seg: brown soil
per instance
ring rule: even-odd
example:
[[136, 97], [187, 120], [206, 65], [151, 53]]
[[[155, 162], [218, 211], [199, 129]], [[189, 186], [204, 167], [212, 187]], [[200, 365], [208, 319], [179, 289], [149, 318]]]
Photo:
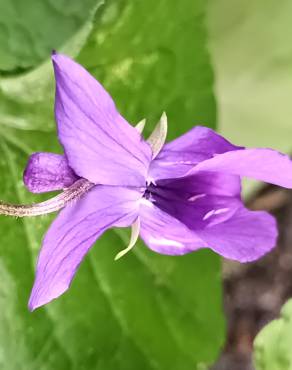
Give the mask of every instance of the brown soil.
[[211, 370], [254, 370], [252, 363], [253, 340], [262, 327], [278, 316], [282, 306], [288, 298], [292, 297], [292, 190], [281, 189], [273, 186], [267, 186], [257, 193], [255, 197], [248, 202], [248, 207], [255, 210], [261, 209], [269, 211], [277, 218], [280, 234], [277, 247], [273, 251], [257, 262], [246, 264], [241, 264], [228, 261], [224, 261], [223, 271], [224, 281], [224, 303], [228, 328], [228, 335], [226, 345], [220, 358]]

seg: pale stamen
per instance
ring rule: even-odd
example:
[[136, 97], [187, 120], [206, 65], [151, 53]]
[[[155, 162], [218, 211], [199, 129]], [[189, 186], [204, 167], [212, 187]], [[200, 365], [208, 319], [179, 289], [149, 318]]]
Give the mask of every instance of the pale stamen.
[[147, 141], [151, 147], [153, 155], [152, 154], [152, 159], [153, 159], [158, 155], [162, 148], [165, 143], [166, 138], [167, 134], [167, 117], [165, 112], [164, 112], [161, 117], [158, 123], [154, 129], [152, 133], [147, 140]]
[[146, 123], [146, 119], [142, 119], [135, 127], [137, 131], [138, 131], [141, 135], [143, 131]]
[[138, 239], [140, 230], [140, 218], [138, 217], [131, 227], [131, 235], [130, 242], [127, 248], [126, 248], [121, 251], [116, 255], [115, 260], [117, 260], [124, 256], [127, 253], [134, 247]]

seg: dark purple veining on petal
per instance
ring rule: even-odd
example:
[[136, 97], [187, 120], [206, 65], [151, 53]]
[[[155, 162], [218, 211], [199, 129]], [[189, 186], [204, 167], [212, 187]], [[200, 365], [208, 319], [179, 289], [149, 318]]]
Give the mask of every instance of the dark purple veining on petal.
[[[148, 185], [143, 197], [148, 200], [163, 211], [174, 217], [184, 224], [192, 230], [202, 229], [206, 227], [226, 220], [232, 216], [241, 204], [240, 195], [240, 187], [236, 179], [222, 175], [221, 182], [219, 182], [220, 175], [213, 179], [219, 184], [219, 189], [210, 184], [210, 179], [204, 183], [201, 176], [194, 175], [188, 178], [173, 179], [169, 179], [158, 181], [154, 184]], [[234, 185], [230, 184], [228, 180], [233, 180]]]

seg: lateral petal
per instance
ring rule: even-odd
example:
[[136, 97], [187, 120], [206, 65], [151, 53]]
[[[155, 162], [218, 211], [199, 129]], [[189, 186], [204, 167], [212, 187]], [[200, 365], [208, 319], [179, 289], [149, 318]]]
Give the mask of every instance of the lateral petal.
[[239, 149], [239, 147], [232, 144], [214, 131], [206, 127], [197, 126], [178, 138], [164, 145], [164, 146], [156, 158], [152, 161], [149, 172], [149, 177], [154, 180], [181, 177], [187, 173], [196, 165], [200, 162], [209, 158], [212, 158], [215, 154], [219, 154]]
[[109, 228], [114, 226], [125, 227], [131, 225], [137, 217], [138, 213], [138, 201], [142, 195], [139, 191], [116, 187], [100, 186], [96, 186], [75, 203], [69, 204], [66, 208], [62, 210], [57, 218], [52, 224], [45, 237], [38, 259], [36, 276], [29, 302], [29, 308], [32, 310], [49, 302], [64, 293], [68, 288], [73, 278], [80, 263], [91, 247], [100, 235]]
[[203, 239], [213, 251], [226, 258], [242, 262], [247, 262], [254, 261], [270, 251], [275, 246], [278, 233], [274, 217], [263, 211], [251, 211], [241, 206], [233, 216], [224, 222], [211, 226], [197, 232], [199, 237]]
[[85, 178], [94, 183], [123, 186], [144, 186], [147, 173], [152, 154], [150, 146], [143, 140], [139, 132], [133, 127], [119, 114], [111, 97], [105, 90], [83, 67], [64, 55], [56, 54], [52, 56], [55, 72], [56, 88], [55, 114], [57, 123], [59, 139], [64, 148], [70, 167], [81, 177]]
[[73, 184], [78, 178], [78, 177], [69, 166], [66, 156], [52, 153], [40, 152], [32, 154], [29, 158], [28, 162], [24, 171], [23, 178], [24, 183], [28, 190], [33, 193], [40, 193], [58, 190], [61, 190]]
[[271, 149], [259, 148], [257, 149], [244, 149], [227, 152], [206, 160], [200, 163], [189, 172], [189, 175], [193, 174], [199, 171], [209, 171], [222, 172], [228, 174], [238, 175], [242, 177], [245, 176], [277, 185], [288, 188], [292, 188], [292, 162], [288, 156]]

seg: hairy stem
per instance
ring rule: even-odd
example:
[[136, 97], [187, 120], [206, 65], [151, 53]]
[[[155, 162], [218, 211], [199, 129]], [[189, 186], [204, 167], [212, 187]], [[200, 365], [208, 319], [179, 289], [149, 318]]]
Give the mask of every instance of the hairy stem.
[[4, 215], [20, 217], [30, 217], [48, 214], [49, 213], [55, 212], [63, 208], [70, 202], [80, 198], [84, 194], [91, 189], [95, 185], [87, 180], [83, 179], [79, 179], [73, 184], [61, 193], [54, 197], [48, 200], [43, 202], [24, 205], [20, 205], [0, 202], [0, 214]]

